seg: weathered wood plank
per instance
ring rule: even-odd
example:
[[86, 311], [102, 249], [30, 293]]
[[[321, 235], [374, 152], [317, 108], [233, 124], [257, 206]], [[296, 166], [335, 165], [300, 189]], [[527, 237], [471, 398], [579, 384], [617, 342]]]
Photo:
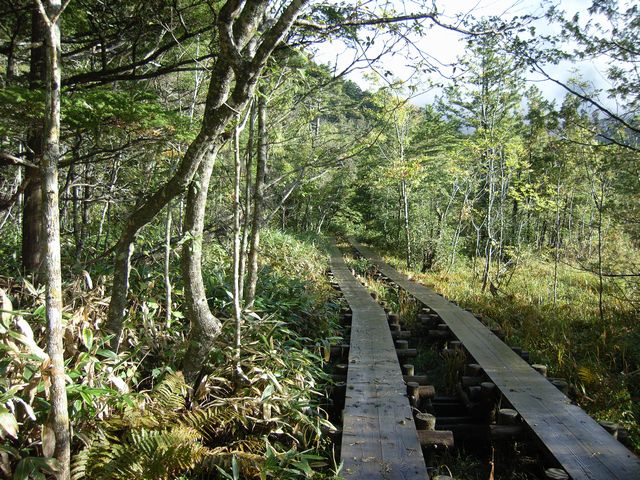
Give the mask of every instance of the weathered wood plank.
[[428, 478], [425, 463], [412, 416], [400, 367], [384, 310], [373, 300], [367, 291], [350, 272], [337, 248], [331, 247], [331, 271], [352, 311], [351, 340], [349, 352], [349, 365], [347, 375], [347, 389], [343, 419], [342, 449], [343, 473], [345, 478], [358, 480], [371, 479], [415, 480]]
[[437, 313], [466, 348], [523, 418], [533, 432], [574, 480], [588, 479], [593, 480], [618, 479], [623, 480], [640, 478], [640, 460], [609, 434], [580, 408], [571, 404], [569, 399], [524, 361], [470, 313], [447, 301], [430, 289], [411, 280], [387, 264], [371, 250], [356, 242], [352, 242], [358, 251], [377, 265], [380, 272]]

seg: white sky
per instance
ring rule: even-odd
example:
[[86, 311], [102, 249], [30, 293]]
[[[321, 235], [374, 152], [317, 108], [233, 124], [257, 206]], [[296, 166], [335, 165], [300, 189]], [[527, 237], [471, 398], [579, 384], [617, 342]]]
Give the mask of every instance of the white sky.
[[[470, 13], [475, 17], [498, 15], [506, 19], [527, 14], [541, 14], [543, 10], [538, 0], [436, 0], [442, 22], [453, 23], [456, 15]], [[451, 64], [455, 63], [456, 58], [464, 54], [465, 42], [463, 35], [433, 25], [422, 38], [417, 36], [412, 37], [419, 49], [432, 58], [433, 63]], [[373, 69], [363, 63], [347, 76], [365, 88], [373, 88], [372, 83], [366, 78], [372, 76], [380, 78], [379, 74], [371, 75], [375, 71], [382, 73], [388, 70], [393, 73], [393, 77], [403, 80], [409, 79], [414, 70], [407, 65], [415, 65], [415, 50], [412, 55], [406, 50], [386, 55], [376, 62]], [[565, 62], [557, 66], [551, 66], [546, 70], [554, 77], [565, 82], [577, 72], [586, 80], [593, 83], [597, 88], [606, 88], [608, 84], [605, 74], [606, 64], [601, 62], [595, 64], [585, 62], [578, 64]], [[349, 65], [356, 53], [339, 40], [322, 44], [315, 55], [315, 61], [328, 65], [340, 72]], [[565, 89], [538, 76], [529, 73], [527, 80], [536, 84], [547, 98], [554, 99], [560, 104], [565, 95]], [[398, 14], [429, 11], [431, 2], [422, 2], [411, 0], [391, 0], [388, 4], [392, 5]], [[591, 0], [562, 0], [561, 7], [569, 17], [580, 11], [582, 18], [586, 18], [588, 7], [592, 4]], [[422, 94], [414, 99], [414, 103], [423, 104], [432, 100], [441, 91], [436, 88]], [[389, 36], [380, 36], [371, 51], [374, 55], [381, 50], [384, 43], [389, 41]], [[551, 33], [546, 20], [535, 24], [538, 33]], [[410, 80], [418, 84], [418, 91], [426, 88], [427, 82], [418, 80], [415, 76]], [[431, 74], [428, 78], [437, 83], [447, 82], [442, 76]], [[349, 4], [354, 4], [359, 0], [345, 0]], [[374, 1], [360, 0], [371, 5]], [[427, 26], [431, 23], [426, 20], [423, 25]], [[426, 7], [421, 8], [420, 3], [425, 3]]]

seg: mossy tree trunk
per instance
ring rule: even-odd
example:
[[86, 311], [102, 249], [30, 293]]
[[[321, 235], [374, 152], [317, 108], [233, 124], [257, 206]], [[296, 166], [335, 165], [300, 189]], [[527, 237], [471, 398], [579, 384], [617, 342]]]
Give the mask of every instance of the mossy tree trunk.
[[[21, 249], [22, 265], [25, 274], [31, 274], [35, 277], [42, 261], [42, 205], [43, 201], [40, 169], [27, 166], [25, 170], [26, 187], [23, 194], [24, 199], [22, 213], [22, 245]], [[33, 90], [40, 90], [44, 87], [45, 75], [45, 36], [46, 26], [38, 7], [34, 2], [31, 21], [31, 45], [29, 79], [29, 88]], [[33, 124], [27, 134], [27, 159], [30, 164], [39, 164], [42, 157], [43, 137], [42, 124]]]
[[187, 349], [183, 365], [183, 372], [188, 383], [194, 382], [206, 357], [213, 346], [213, 342], [219, 333], [222, 325], [219, 319], [213, 315], [209, 307], [202, 275], [202, 246], [206, 203], [210, 180], [217, 155], [217, 150], [209, 154], [201, 164], [197, 174], [188, 190], [184, 223], [186, 238], [182, 248], [181, 265], [185, 286], [185, 302], [191, 326]]
[[38, 0], [39, 10], [46, 25], [45, 44], [46, 56], [45, 113], [43, 153], [40, 171], [42, 184], [44, 249], [43, 256], [44, 273], [43, 277], [46, 287], [47, 349], [51, 364], [49, 371], [51, 382], [50, 394], [51, 410], [49, 421], [55, 436], [55, 445], [54, 456], [59, 462], [58, 478], [64, 480], [70, 478], [70, 436], [65, 374], [62, 313], [62, 286], [60, 240], [58, 165], [60, 154], [60, 114], [61, 92], [60, 43], [60, 31], [58, 21], [62, 8], [60, 0], [48, 0], [46, 7]]
[[267, 117], [267, 104], [264, 92], [261, 92], [258, 96], [257, 108], [258, 116], [258, 152], [256, 162], [256, 175], [253, 194], [253, 214], [251, 234], [249, 242], [250, 246], [248, 260], [248, 268], [247, 287], [245, 291], [245, 308], [250, 309], [254, 306], [258, 276], [258, 259], [260, 236], [260, 232], [263, 220], [264, 196], [268, 148], [267, 129], [266, 125]]

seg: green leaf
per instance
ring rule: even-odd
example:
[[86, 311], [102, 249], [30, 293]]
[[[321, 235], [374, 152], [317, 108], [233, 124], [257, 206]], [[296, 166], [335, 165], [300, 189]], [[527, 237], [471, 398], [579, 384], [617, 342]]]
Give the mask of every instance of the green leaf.
[[17, 438], [18, 424], [13, 414], [9, 410], [4, 407], [0, 407], [0, 437], [4, 439], [7, 436]]
[[60, 466], [58, 461], [54, 458], [32, 457], [26, 457], [21, 460], [16, 467], [13, 476], [13, 480], [28, 480], [32, 477], [39, 478], [46, 478], [41, 474], [44, 473], [54, 474], [60, 471]]
[[94, 338], [92, 330], [88, 327], [84, 327], [82, 331], [83, 342], [87, 350], [91, 351], [93, 344], [93, 338]]
[[240, 478], [240, 473], [238, 464], [237, 459], [235, 455], [233, 455], [232, 458], [232, 467], [233, 479], [235, 480], [239, 480]]
[[260, 401], [262, 402], [269, 398], [273, 393], [274, 391], [274, 386], [271, 384], [269, 384], [264, 390], [261, 396], [261, 400]]
[[101, 349], [97, 350], [96, 355], [106, 358], [113, 359], [117, 359], [117, 354], [114, 352], [110, 350], [106, 349]]

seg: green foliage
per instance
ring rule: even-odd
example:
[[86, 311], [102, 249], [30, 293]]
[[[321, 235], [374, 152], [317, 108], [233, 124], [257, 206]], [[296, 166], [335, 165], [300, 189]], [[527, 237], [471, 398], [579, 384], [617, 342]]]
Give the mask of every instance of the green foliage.
[[[319, 247], [326, 241], [313, 235], [295, 236], [275, 231], [265, 233], [263, 279], [259, 286], [262, 318], [248, 317], [243, 328], [242, 368], [250, 381], [245, 385], [234, 385], [233, 322], [225, 322], [200, 384], [195, 387], [185, 385], [180, 373], [176, 371], [182, 357], [185, 326], [179, 311], [183, 299], [179, 283], [174, 290], [174, 322], [167, 326], [164, 317], [162, 276], [151, 262], [138, 262], [131, 276], [132, 302], [123, 344], [132, 346], [117, 354], [107, 349], [107, 339], [95, 327], [105, 316], [104, 285], [98, 280], [89, 291], [84, 274], [65, 286], [67, 373], [73, 381], [67, 389], [74, 432], [74, 478], [118, 479], [203, 478], [233, 476], [234, 467], [242, 478], [331, 478], [336, 467], [331, 459], [330, 444], [321, 431], [332, 428], [320, 406], [329, 379], [322, 369], [324, 355], [337, 328], [337, 312], [331, 301], [332, 293], [324, 278], [326, 255]], [[7, 454], [14, 473], [30, 471], [33, 478], [56, 467], [47, 457], [50, 431], [43, 427], [49, 412], [46, 355], [38, 346], [44, 334], [44, 291], [25, 281], [18, 284], [3, 280], [9, 287], [2, 297], [2, 360], [0, 364], [0, 401], [12, 409], [0, 411], [3, 436], [2, 452]], [[207, 271], [226, 282], [229, 265], [223, 251], [211, 245]], [[29, 307], [17, 311], [13, 305]], [[226, 303], [218, 313], [225, 315]]]
[[331, 466], [324, 457], [305, 451], [322, 443], [321, 427], [329, 425], [316, 403], [320, 397], [315, 383], [323, 377], [320, 358], [301, 343], [302, 339], [280, 322], [261, 321], [246, 325], [244, 334], [243, 369], [251, 382], [240, 388], [232, 384], [234, 349], [229, 347], [230, 325], [226, 327], [217, 345], [210, 371], [192, 395], [180, 374], [169, 374], [151, 391], [140, 396], [120, 413], [99, 424], [96, 432], [86, 441], [87, 445], [74, 459], [74, 478], [119, 479], [137, 478], [152, 479], [169, 479], [184, 475], [207, 475], [222, 469], [239, 469], [244, 478], [262, 478], [265, 474], [283, 478], [295, 478], [303, 472], [307, 477], [322, 478], [316, 469]]
[[181, 121], [180, 116], [167, 112], [154, 93], [141, 89], [134, 89], [122, 91], [105, 88], [95, 88], [90, 90], [66, 95], [62, 105], [63, 123], [69, 128], [80, 131], [84, 130], [95, 131], [102, 127], [108, 126], [131, 129], [139, 134], [153, 134], [154, 129], [165, 128], [175, 129]]
[[530, 255], [520, 259], [510, 281], [498, 296], [479, 292], [470, 265], [460, 265], [452, 272], [431, 273], [419, 277], [421, 281], [448, 297], [456, 300], [464, 307], [483, 314], [485, 320], [490, 326], [499, 327], [506, 333], [508, 344], [520, 346], [530, 352], [534, 361], [550, 365], [550, 376], [567, 378], [572, 386], [572, 393], [583, 408], [598, 418], [619, 422], [630, 430], [634, 443], [638, 444], [638, 416], [637, 402], [632, 399], [638, 391], [637, 368], [637, 331], [634, 312], [625, 301], [610, 302], [605, 325], [598, 318], [597, 283], [591, 274], [563, 266], [559, 270], [558, 301], [555, 307], [548, 302], [550, 291], [549, 279], [554, 265]]
[[20, 86], [13, 86], [0, 88], [0, 130], [0, 135], [12, 137], [17, 135], [29, 125], [42, 121], [44, 110], [44, 95], [42, 91], [33, 90]]

